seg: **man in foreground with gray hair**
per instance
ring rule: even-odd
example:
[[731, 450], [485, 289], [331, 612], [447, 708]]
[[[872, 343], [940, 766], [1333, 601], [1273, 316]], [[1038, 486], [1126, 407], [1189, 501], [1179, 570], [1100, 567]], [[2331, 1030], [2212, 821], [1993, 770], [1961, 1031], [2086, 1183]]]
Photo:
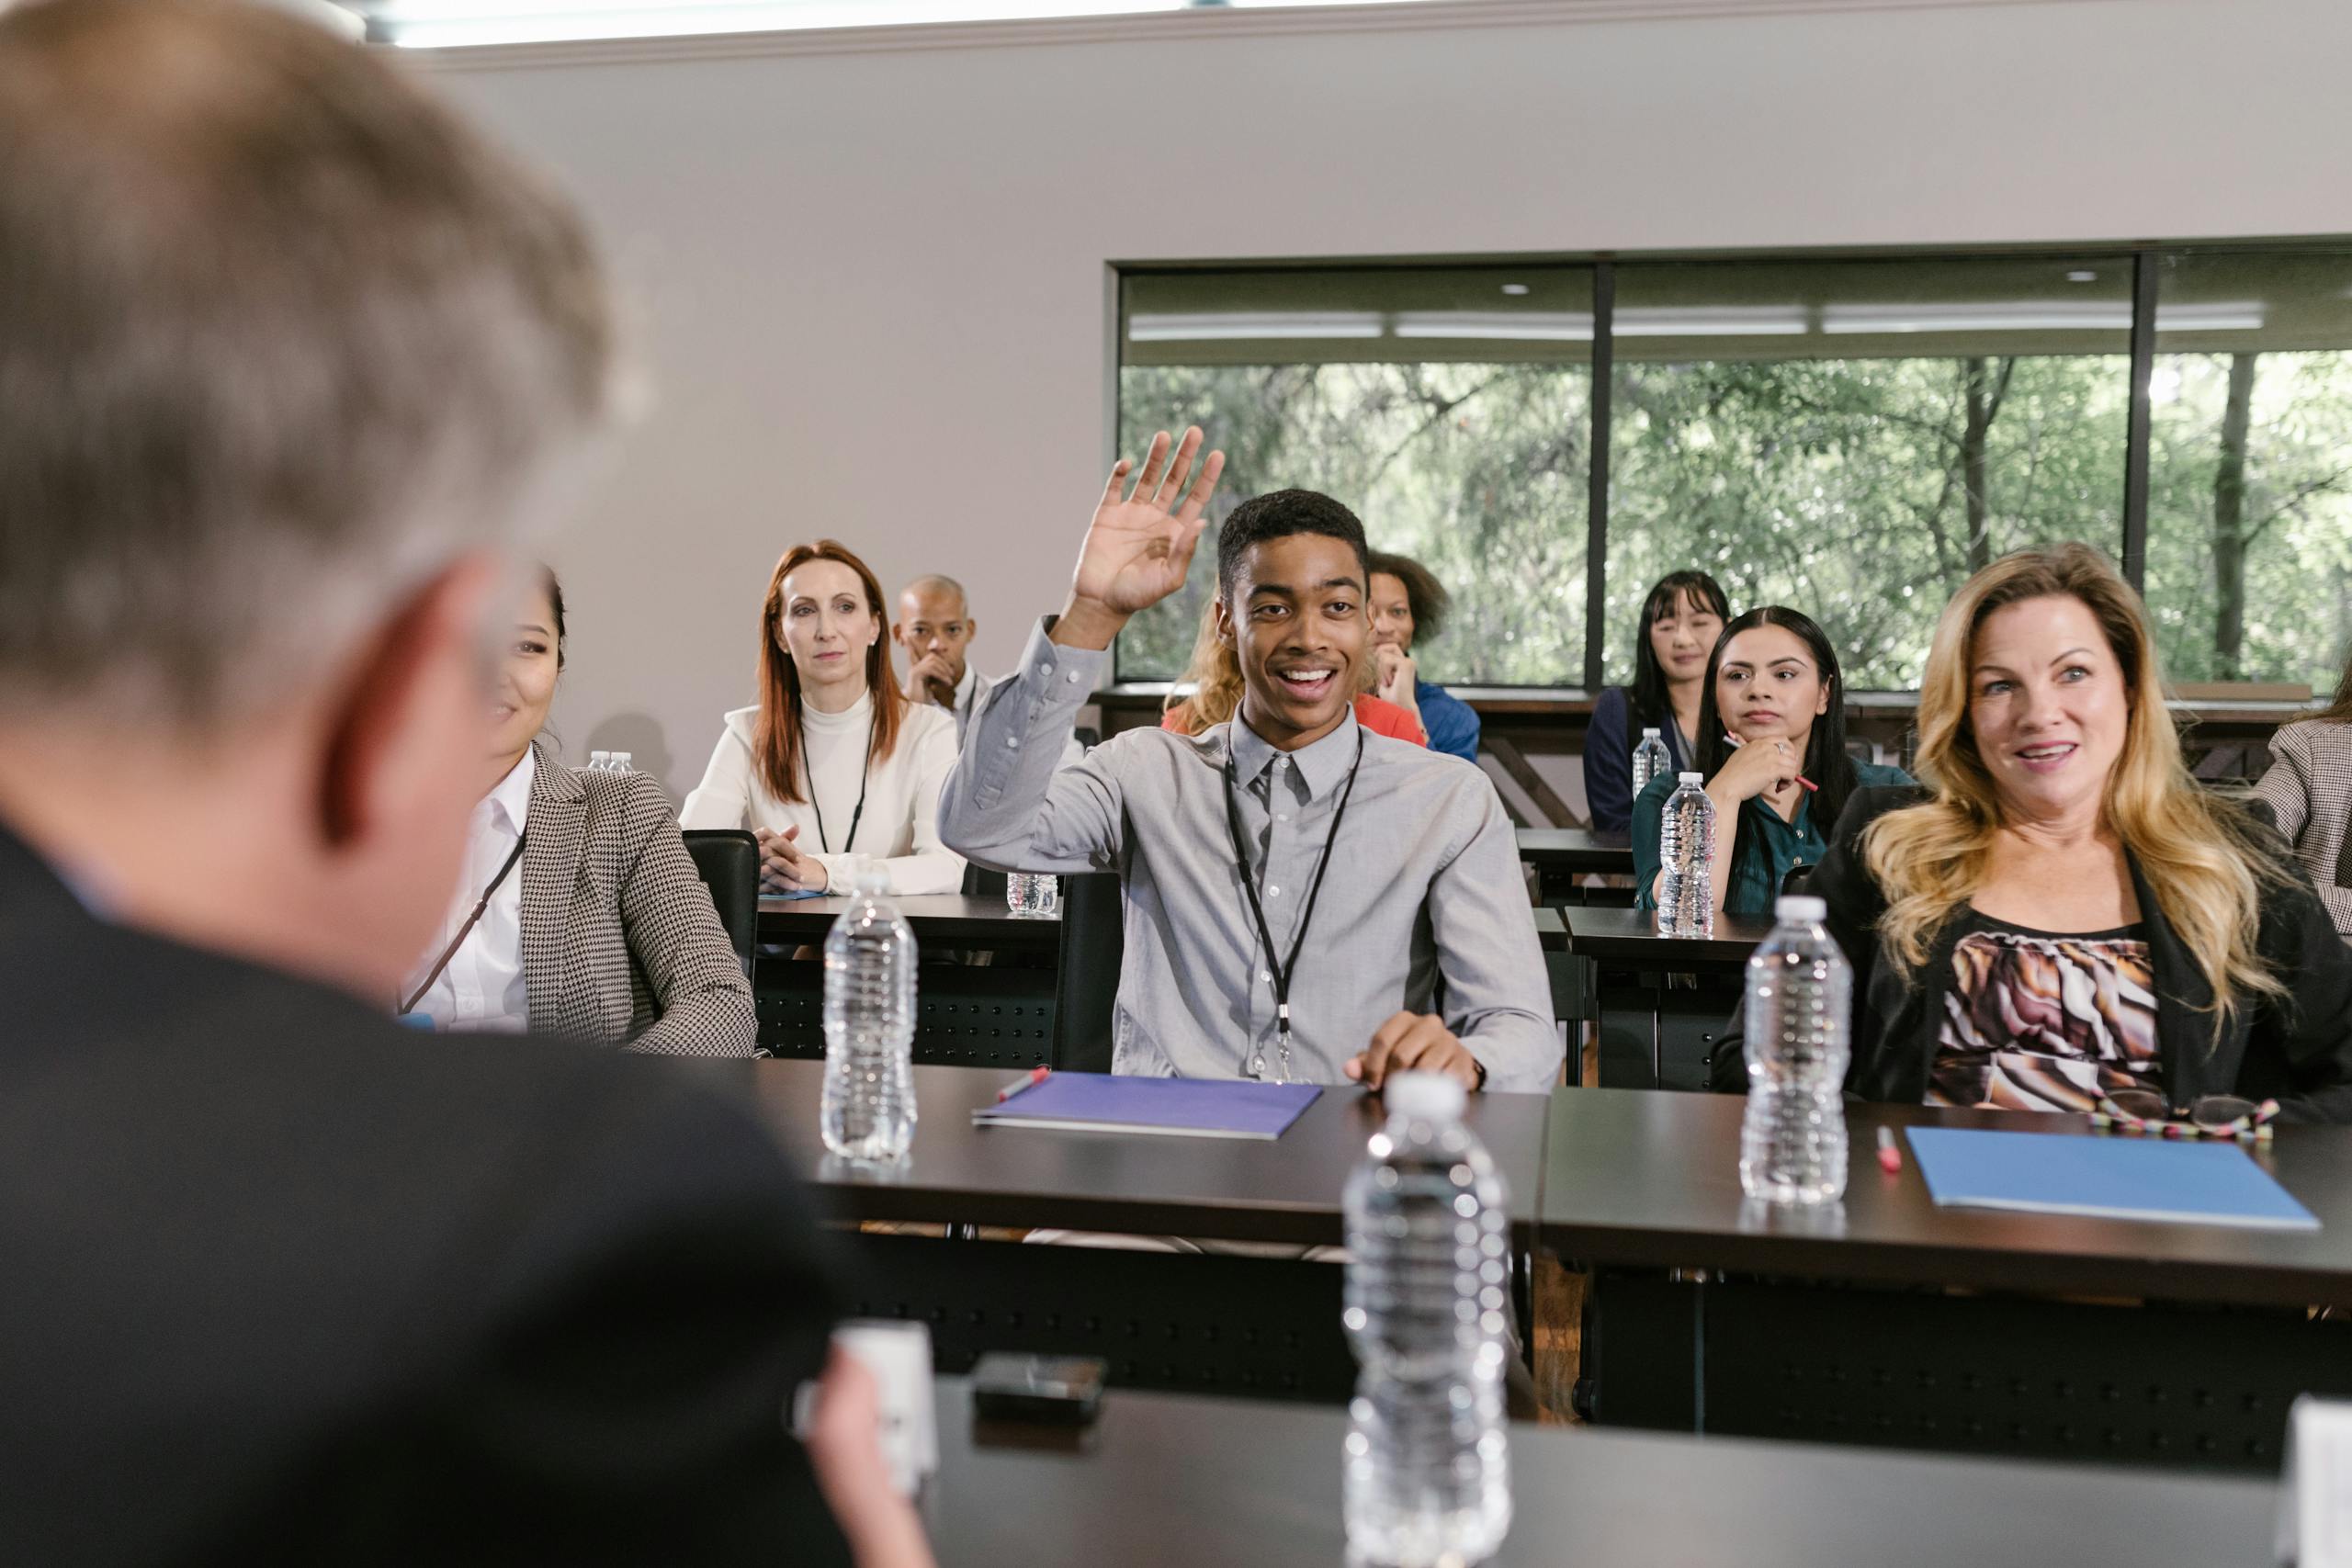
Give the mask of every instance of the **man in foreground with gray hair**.
[[388, 1019], [393, 988], [445, 909], [480, 773], [489, 628], [507, 622], [511, 520], [604, 419], [612, 349], [604, 283], [576, 219], [373, 56], [288, 16], [220, 0], [40, 0], [0, 14], [0, 1562], [925, 1563], [915, 1516], [888, 1489], [865, 1375], [836, 1362], [807, 1450], [781, 1430], [787, 1394], [825, 1367], [832, 1302], [785, 1164], [742, 1109], [659, 1066], [543, 1043], [413, 1034]]

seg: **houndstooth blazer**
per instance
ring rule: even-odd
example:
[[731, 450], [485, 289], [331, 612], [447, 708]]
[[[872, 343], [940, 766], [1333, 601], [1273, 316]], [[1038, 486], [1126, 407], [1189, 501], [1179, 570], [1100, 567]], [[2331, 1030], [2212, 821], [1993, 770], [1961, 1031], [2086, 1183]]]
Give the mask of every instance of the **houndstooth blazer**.
[[757, 1021], [748, 983], [675, 825], [668, 800], [652, 777], [636, 773], [590, 773], [564, 767], [536, 743], [537, 773], [530, 796], [522, 874], [521, 942], [532, 1030], [542, 1034], [626, 1045], [628, 1050], [655, 1054], [749, 1057], [755, 1054]]
[[2268, 744], [2275, 761], [2256, 786], [2257, 795], [2271, 809], [2275, 823], [2293, 847], [2296, 860], [2308, 872], [2338, 932], [2352, 942], [2352, 725], [2309, 719], [2280, 728]]

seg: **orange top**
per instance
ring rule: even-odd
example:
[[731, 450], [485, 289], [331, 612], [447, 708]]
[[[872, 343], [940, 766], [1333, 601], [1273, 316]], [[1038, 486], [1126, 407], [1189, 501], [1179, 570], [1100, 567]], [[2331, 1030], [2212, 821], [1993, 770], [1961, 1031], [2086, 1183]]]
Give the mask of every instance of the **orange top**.
[[[1368, 694], [1356, 697], [1353, 706], [1358, 722], [1374, 733], [1422, 746], [1428, 745], [1425, 730], [1417, 719], [1401, 707]], [[1193, 732], [1184, 721], [1186, 709], [1182, 705], [1163, 714], [1160, 728], [1187, 734]]]

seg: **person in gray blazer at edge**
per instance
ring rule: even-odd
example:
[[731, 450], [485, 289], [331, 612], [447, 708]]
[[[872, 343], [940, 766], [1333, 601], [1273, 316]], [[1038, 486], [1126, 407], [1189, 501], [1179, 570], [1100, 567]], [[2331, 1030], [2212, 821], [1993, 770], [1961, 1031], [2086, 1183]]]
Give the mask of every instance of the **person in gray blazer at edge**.
[[2329, 707], [2312, 718], [2280, 727], [2268, 744], [2273, 761], [2256, 786], [2255, 796], [2268, 809], [2275, 825], [2291, 845], [2296, 861], [2310, 876], [2339, 935], [2352, 943], [2352, 651], [2348, 651], [2345, 669]]
[[445, 1030], [485, 1032], [533, 1031], [650, 1054], [748, 1057], [755, 1055], [757, 1024], [750, 988], [658, 784], [644, 773], [572, 770], [560, 762], [541, 739], [567, 651], [565, 599], [554, 572], [542, 568], [511, 629], [492, 697], [492, 735], [485, 774], [493, 783], [470, 815], [460, 889], [418, 969], [402, 986], [403, 1010]]
[[[0, 1563], [838, 1564], [925, 1568], [930, 1552], [881, 1461], [872, 1379], [827, 1348], [837, 1301], [826, 1256], [781, 1154], [731, 1078], [577, 1043], [419, 1033], [390, 1020], [391, 996], [447, 907], [483, 776], [491, 631], [514, 623], [521, 525], [608, 416], [613, 327], [602, 274], [576, 216], [371, 51], [284, 10], [220, 0], [45, 0], [0, 9]], [[806, 1446], [783, 1428], [784, 1402], [811, 1378], [820, 1392]]]

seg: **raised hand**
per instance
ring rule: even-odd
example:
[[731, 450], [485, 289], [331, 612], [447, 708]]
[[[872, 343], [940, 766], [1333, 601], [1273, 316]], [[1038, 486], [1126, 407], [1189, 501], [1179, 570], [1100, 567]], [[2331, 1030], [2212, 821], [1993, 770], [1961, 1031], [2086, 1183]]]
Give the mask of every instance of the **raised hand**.
[[1105, 646], [1126, 617], [1169, 596], [1182, 587], [1205, 519], [1205, 510], [1224, 465], [1222, 451], [1212, 451], [1194, 471], [1204, 436], [1193, 426], [1173, 447], [1167, 433], [1156, 434], [1131, 492], [1126, 484], [1133, 464], [1124, 457], [1115, 465], [1083, 542], [1068, 607], [1055, 635], [1061, 641], [1066, 629], [1080, 646]]

